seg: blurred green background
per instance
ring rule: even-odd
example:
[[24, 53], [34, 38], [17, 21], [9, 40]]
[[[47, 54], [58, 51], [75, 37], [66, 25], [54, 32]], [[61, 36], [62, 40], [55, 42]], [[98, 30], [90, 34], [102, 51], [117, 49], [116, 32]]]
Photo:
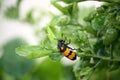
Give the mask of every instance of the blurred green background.
[[51, 60], [48, 56], [40, 58], [34, 59], [30, 59], [17, 55], [15, 51], [16, 48], [22, 45], [40, 45], [40, 41], [46, 36], [42, 30], [41, 32], [41, 28], [47, 25], [48, 23], [52, 18], [54, 14], [60, 14], [60, 12], [52, 13], [54, 12], [50, 11], [52, 8], [57, 11], [57, 9], [56, 9], [51, 5], [49, 0], [41, 1], [43, 0], [35, 0], [37, 1], [31, 0], [9, 0], [11, 1], [5, 0], [0, 0], [0, 37], [1, 35], [0, 42], [0, 80], [75, 80], [75, 77], [73, 72], [72, 65], [64, 65], [64, 63], [57, 61]]
[[[119, 60], [120, 62], [119, 55], [120, 41], [119, 36], [120, 30], [119, 26], [120, 18], [120, 11], [119, 7], [120, 3], [119, 0], [101, 0], [97, 1], [75, 0], [8, 0], [0, 0], [0, 80], [119, 80], [120, 67]], [[72, 61], [62, 56], [61, 55], [56, 48], [57, 48], [57, 41], [54, 40], [54, 38], [59, 38], [63, 37], [63, 34], [72, 40], [73, 46], [81, 48], [77, 53], [78, 57], [76, 61]], [[100, 7], [100, 6], [105, 3], [105, 6]]]

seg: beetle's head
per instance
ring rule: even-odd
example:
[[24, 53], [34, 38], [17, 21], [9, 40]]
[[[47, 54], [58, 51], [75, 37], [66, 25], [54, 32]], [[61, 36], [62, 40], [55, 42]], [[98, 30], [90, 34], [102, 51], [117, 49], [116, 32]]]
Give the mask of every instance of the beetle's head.
[[57, 41], [59, 42], [57, 43], [61, 43], [64, 44], [65, 42], [65, 41], [61, 39]]

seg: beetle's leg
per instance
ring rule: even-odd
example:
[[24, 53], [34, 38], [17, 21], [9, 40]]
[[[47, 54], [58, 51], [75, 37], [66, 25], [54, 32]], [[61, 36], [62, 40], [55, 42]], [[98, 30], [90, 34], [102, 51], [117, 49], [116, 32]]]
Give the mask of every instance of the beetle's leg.
[[63, 39], [63, 43], [65, 43], [67, 39], [66, 37]]

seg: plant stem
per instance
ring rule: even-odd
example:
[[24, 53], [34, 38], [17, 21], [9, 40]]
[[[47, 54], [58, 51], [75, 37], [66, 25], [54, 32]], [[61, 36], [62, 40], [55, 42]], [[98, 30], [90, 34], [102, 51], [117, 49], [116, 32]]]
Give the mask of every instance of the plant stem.
[[112, 57], [107, 57], [99, 56], [91, 54], [86, 54], [88, 55], [84, 54], [78, 54], [79, 57], [87, 57], [92, 58], [90, 57], [97, 58], [104, 60], [111, 61], [120, 61], [120, 59], [114, 59], [116, 58], [112, 59], [110, 58]]

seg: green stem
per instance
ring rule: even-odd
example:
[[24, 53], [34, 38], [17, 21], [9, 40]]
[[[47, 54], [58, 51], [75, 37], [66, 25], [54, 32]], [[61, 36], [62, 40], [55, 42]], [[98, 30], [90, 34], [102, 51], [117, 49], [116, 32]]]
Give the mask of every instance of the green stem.
[[68, 25], [81, 26], [79, 27], [83, 28], [83, 25], [79, 23], [69, 23]]
[[96, 58], [103, 59], [101, 60], [113, 61], [120, 61], [120, 59], [111, 59], [111, 57], [107, 57], [99, 56], [91, 54], [86, 54], [88, 55], [84, 54], [78, 54], [79, 57], [87, 57], [92, 58], [90, 57]]

